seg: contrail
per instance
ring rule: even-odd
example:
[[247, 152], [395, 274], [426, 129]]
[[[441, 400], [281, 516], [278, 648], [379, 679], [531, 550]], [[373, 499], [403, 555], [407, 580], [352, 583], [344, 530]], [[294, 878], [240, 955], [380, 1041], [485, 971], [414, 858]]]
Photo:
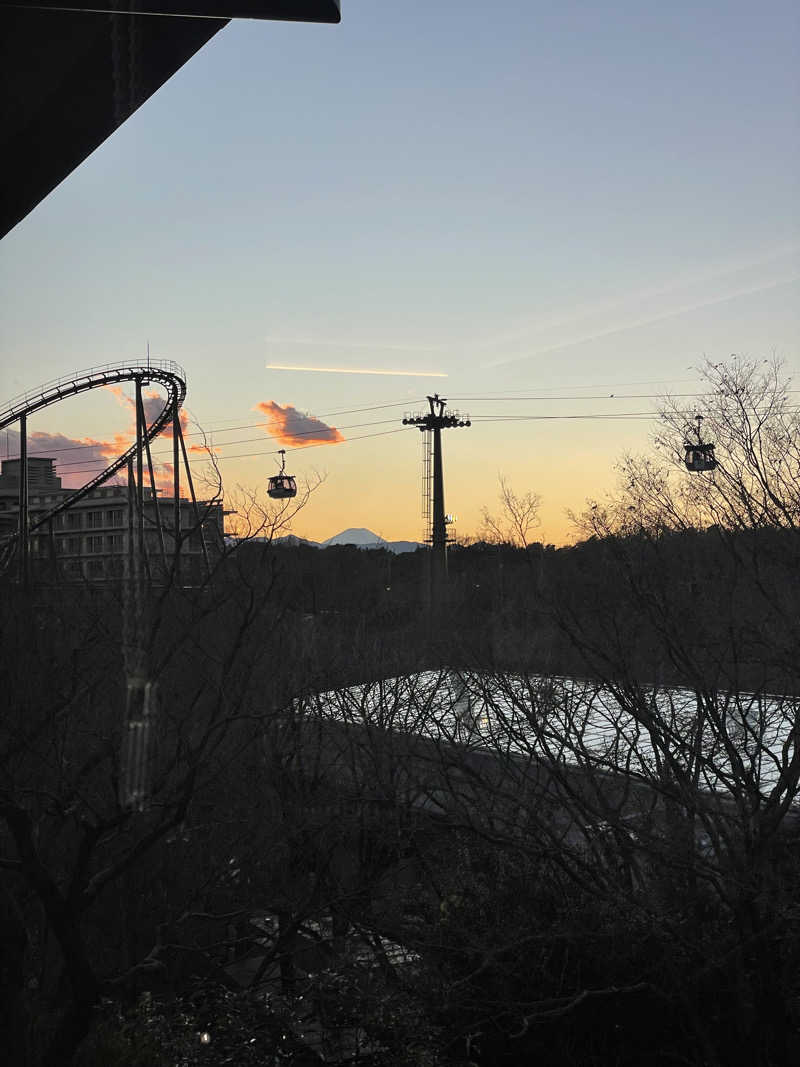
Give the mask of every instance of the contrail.
[[448, 374], [440, 372], [431, 372], [396, 370], [338, 368], [297, 365], [267, 364], [265, 369], [284, 371], [294, 371], [324, 373], [366, 375], [400, 376], [446, 378]]
[[747, 270], [765, 266], [774, 261], [796, 256], [800, 250], [800, 242], [792, 242], [761, 253], [757, 256], [741, 257], [722, 264], [711, 264], [700, 270], [689, 272], [657, 285], [647, 287], [610, 299], [589, 301], [562, 313], [544, 317], [540, 316], [525, 324], [478, 342], [475, 347], [479, 350], [494, 347], [515, 341], [525, 341], [532, 331], [537, 334], [544, 330], [552, 330], [569, 325], [595, 314], [624, 309], [635, 303], [663, 296], [704, 283], [710, 283], [731, 275], [740, 274]]
[[753, 295], [797, 282], [800, 278], [798, 274], [791, 275], [748, 287], [744, 287], [713, 298], [686, 304], [658, 313], [637, 318], [622, 324], [602, 329], [598, 331], [574, 336], [562, 342], [537, 349], [521, 356], [512, 356], [484, 364], [485, 368], [491, 369], [517, 363], [568, 348], [663, 321], [699, 310], [725, 303], [738, 298]]

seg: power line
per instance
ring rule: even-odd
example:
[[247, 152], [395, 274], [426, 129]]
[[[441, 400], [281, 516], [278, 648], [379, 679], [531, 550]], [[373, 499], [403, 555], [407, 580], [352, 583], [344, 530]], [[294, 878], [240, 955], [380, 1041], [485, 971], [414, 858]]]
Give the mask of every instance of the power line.
[[[473, 401], [512, 400], [529, 401], [601, 399], [613, 398], [618, 399], [651, 398], [646, 395], [639, 395], [612, 397], [598, 396], [576, 397], [563, 396], [551, 397], [463, 397], [459, 399]], [[83, 449], [96, 448], [106, 443], [101, 441], [83, 442], [73, 445], [53, 448], [33, 449], [28, 451], [28, 456], [41, 455], [48, 456]], [[366, 408], [350, 409], [350, 413], [375, 411], [392, 407], [407, 406], [408, 401], [373, 406]], [[267, 424], [261, 421], [228, 428], [216, 433], [225, 433], [260, 427], [267, 429]], [[213, 431], [201, 430], [183, 434], [184, 438], [199, 436], [206, 438], [210, 436]], [[340, 427], [331, 427], [331, 429], [344, 429], [355, 428], [365, 425], [380, 425], [381, 421], [373, 423], [353, 424]], [[333, 417], [333, 413], [323, 413], [322, 415], [309, 417], [320, 419]], [[242, 440], [231, 442], [221, 442], [219, 447], [246, 442]], [[292, 436], [300, 436], [306, 433], [312, 435], [318, 431], [300, 431]], [[703, 394], [679, 394], [688, 397]], [[70, 463], [61, 463], [62, 467], [70, 466]], [[394, 420], [382, 420], [386, 423]], [[483, 417], [479, 415], [475, 418]]]
[[[618, 394], [612, 393], [600, 394], [543, 396], [491, 395], [475, 396], [465, 395], [451, 397], [452, 402], [467, 402], [538, 401], [544, 402], [592, 400], [651, 399], [661, 400], [682, 399], [703, 397], [714, 398], [718, 394], [706, 392], [692, 393], [650, 394]], [[785, 393], [796, 393], [800, 390], [786, 390]]]
[[[386, 431], [381, 431], [356, 437], [348, 438], [340, 442], [335, 442], [335, 444], [346, 444], [371, 438], [386, 436], [404, 432], [403, 427], [397, 429]], [[251, 456], [268, 455], [278, 454], [278, 450], [271, 450], [267, 451], [259, 451], [231, 456], [224, 456], [219, 458], [228, 459], [246, 458]], [[286, 452], [303, 451], [313, 448], [320, 447], [326, 447], [332, 443], [323, 441], [311, 444], [286, 448]]]
[[[473, 422], [573, 421], [594, 420], [657, 419], [661, 413], [652, 409], [645, 411], [542, 414], [510, 413], [479, 413], [471, 415]], [[105, 442], [85, 443], [53, 449], [29, 450], [28, 455], [48, 455], [102, 446]], [[329, 430], [360, 428], [368, 426], [392, 424], [393, 419], [386, 419], [354, 424], [347, 424], [340, 427], [331, 426]], [[261, 437], [248, 438], [209, 444], [210, 448], [222, 448], [261, 440]], [[82, 466], [85, 461], [79, 460], [58, 462], [58, 470]], [[305, 436], [312, 437], [326, 431], [315, 429], [291, 434], [294, 439]], [[239, 429], [258, 427], [269, 431], [263, 421], [234, 428]], [[495, 397], [494, 399], [542, 400], [542, 397], [520, 398], [507, 398]], [[397, 404], [372, 406], [369, 410], [398, 406]], [[184, 436], [202, 436], [206, 438], [210, 436], [201, 431], [196, 434], [184, 434]], [[692, 413], [688, 410], [676, 414], [690, 417]], [[585, 398], [561, 397], [552, 399], [572, 400]], [[154, 451], [153, 455], [165, 455], [169, 454], [166, 450], [161, 452]], [[263, 453], [257, 452], [252, 454], [272, 454], [278, 450], [271, 450]], [[681, 394], [686, 398], [704, 394]], [[609, 399], [602, 396], [584, 399]], [[320, 444], [342, 443], [325, 441]], [[363, 435], [352, 440], [363, 440]], [[791, 408], [790, 411], [797, 412], [798, 408]], [[220, 458], [236, 458], [224, 455]], [[95, 470], [101, 470], [102, 466], [96, 466]], [[80, 473], [80, 471], [71, 471], [71, 473]]]
[[657, 412], [628, 412], [626, 413], [606, 414], [598, 413], [547, 415], [526, 415], [474, 414], [470, 415], [472, 422], [515, 422], [538, 421], [603, 420], [634, 419], [646, 419], [651, 421], [659, 416]]
[[[393, 424], [396, 420], [380, 420], [357, 424], [351, 424], [341, 427], [341, 429], [361, 428], [369, 426]], [[210, 450], [219, 447], [230, 447], [237, 444], [247, 443], [263, 440], [263, 436], [224, 442], [220, 446], [209, 444]], [[293, 438], [304, 436], [311, 436], [320, 435], [326, 431], [317, 429], [306, 431], [299, 431], [290, 435]], [[59, 470], [81, 465], [83, 460], [59, 463]], [[160, 452], [152, 451], [154, 456], [171, 454], [171, 452], [165, 451]], [[330, 441], [319, 442], [323, 444], [329, 444], [344, 443], [348, 438], [341, 442]], [[339, 431], [336, 426], [329, 429]], [[361, 436], [353, 439], [360, 440]]]
[[[337, 427], [333, 426], [328, 429], [337, 431], [345, 429], [360, 428], [371, 426], [392, 424], [397, 421], [394, 419], [386, 419], [354, 424], [349, 424]], [[255, 437], [215, 443], [209, 447], [229, 447], [234, 445], [256, 441], [263, 440], [263, 434], [262, 437]], [[293, 438], [304, 436], [312, 436], [326, 432], [325, 430], [317, 430], [301, 431], [289, 434]], [[263, 426], [263, 424], [253, 424], [256, 426]], [[167, 454], [165, 453], [153, 453], [156, 454]]]
[[[475, 403], [485, 403], [510, 401], [550, 403], [554, 402], [597, 401], [637, 399], [695, 399], [705, 397], [713, 398], [716, 394], [706, 392], [669, 394], [645, 394], [613, 393], [541, 395], [464, 394], [453, 399]], [[511, 421], [555, 421], [658, 418], [658, 411], [579, 414], [520, 414], [480, 413], [472, 415], [474, 421], [494, 422]], [[413, 399], [406, 398], [402, 400], [368, 405], [352, 409], [341, 409], [316, 416], [307, 416], [321, 420], [345, 414], [365, 413], [407, 406], [414, 403]], [[253, 428], [260, 428], [269, 432], [268, 422], [260, 421], [209, 431], [200, 430], [184, 434], [183, 437], [207, 437]], [[28, 456], [57, 454], [104, 446], [105, 442], [82, 442], [67, 446], [29, 450]], [[340, 427], [330, 426], [331, 430], [358, 428], [371, 425], [383, 425], [395, 420], [386, 419], [368, 423], [350, 424]], [[218, 442], [214, 447], [222, 448], [257, 440], [261, 437]], [[59, 463], [59, 470], [84, 464], [83, 459]], [[291, 437], [314, 436], [319, 430], [297, 432]], [[789, 389], [786, 393], [799, 393], [798, 389]], [[632, 384], [659, 384], [659, 382], [645, 383]], [[251, 454], [274, 454], [269, 452]]]
[[[407, 399], [402, 401], [360, 408], [306, 417], [322, 420], [337, 415], [361, 413], [382, 410], [394, 407], [403, 407], [414, 402]], [[227, 433], [247, 429], [260, 427], [266, 429], [268, 424], [264, 420], [238, 425], [221, 430], [203, 429], [182, 434], [184, 438], [199, 436], [208, 438], [212, 433]], [[67, 446], [34, 450], [28, 449], [28, 455], [50, 455], [64, 452], [75, 451], [85, 448], [95, 448], [106, 443], [101, 441], [82, 442]], [[337, 427], [329, 427], [333, 429], [345, 429], [368, 424], [351, 424], [351, 426]], [[292, 436], [299, 436], [306, 431], [302, 431]], [[224, 445], [238, 442], [223, 442]], [[383, 420], [387, 423], [395, 420]], [[30, 436], [35, 438], [35, 433]], [[311, 433], [319, 431], [308, 431]]]
[[[403, 427], [397, 429], [358, 436], [345, 439], [339, 442], [326, 442], [322, 441], [305, 445], [286, 448], [286, 452], [303, 451], [318, 447], [326, 447], [333, 443], [338, 445], [351, 443], [371, 438], [380, 437], [405, 432]], [[221, 456], [217, 458], [224, 460], [258, 456], [277, 455], [282, 450], [274, 449], [268, 449], [230, 456]], [[69, 475], [98, 473], [104, 469], [99, 461], [95, 466], [70, 471]], [[197, 465], [207, 461], [200, 457], [196, 461]]]
[[[520, 395], [521, 391], [505, 391], [504, 395], [500, 393], [463, 394], [451, 398], [451, 402], [466, 401], [473, 403], [517, 401], [524, 402], [552, 402], [598, 400], [657, 399], [692, 399], [704, 397], [714, 397], [714, 393], [702, 392], [673, 393], [666, 396], [662, 393], [641, 394], [613, 393], [574, 394], [576, 393]], [[341, 409], [312, 416], [321, 420], [347, 414], [356, 414], [412, 405], [419, 401], [406, 397], [401, 400], [368, 405], [352, 409]], [[213, 424], [206, 430], [202, 429], [183, 433], [184, 437], [207, 437], [211, 434], [225, 434], [251, 428], [266, 427], [262, 420], [220, 429]], [[58, 454], [85, 448], [95, 448], [105, 442], [82, 442], [55, 448], [29, 449], [29, 456]], [[639, 385], [675, 383], [688, 380], [667, 379], [609, 385], [608, 389]], [[588, 386], [573, 386], [573, 389], [599, 388]], [[223, 442], [221, 446], [240, 442]], [[800, 390], [791, 390], [787, 393], [796, 393]]]
[[[403, 400], [377, 404], [351, 409], [341, 409], [312, 416], [320, 419], [336, 417], [342, 415], [363, 413], [397, 407], [402, 407], [421, 402], [421, 398], [404, 398]], [[215, 432], [231, 432], [238, 429], [248, 428], [252, 426], [263, 425], [263, 421], [219, 430]], [[214, 432], [214, 424], [210, 424], [207, 432]], [[236, 420], [219, 420], [223, 422]], [[184, 436], [191, 436], [191, 434], [184, 434]], [[205, 431], [196, 431], [200, 434]], [[202, 422], [198, 418], [197, 423]]]
[[[543, 402], [624, 399], [662, 399], [662, 394], [611, 394], [562, 395], [546, 396], [538, 395], [532, 396], [498, 395], [471, 396], [467, 395], [456, 396], [452, 398], [452, 402], [464, 402], [475, 403], [486, 402], [490, 403], [507, 401], [518, 402], [532, 401]], [[708, 396], [712, 394], [694, 393], [686, 393], [682, 394], [670, 394], [670, 397], [682, 398], [704, 396]]]

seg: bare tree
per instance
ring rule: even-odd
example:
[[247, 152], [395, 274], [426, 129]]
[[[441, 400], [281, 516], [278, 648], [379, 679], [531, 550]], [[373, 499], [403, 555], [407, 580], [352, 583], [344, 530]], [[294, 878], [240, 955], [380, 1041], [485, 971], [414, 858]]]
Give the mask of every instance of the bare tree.
[[[691, 410], [679, 399], [666, 396], [660, 404], [659, 425], [652, 438], [652, 450], [645, 454], [624, 456], [617, 468], [619, 476], [617, 490], [603, 501], [590, 501], [589, 507], [573, 520], [584, 534], [602, 536], [644, 529], [649, 531], [699, 529], [715, 526], [726, 531], [764, 529], [796, 530], [800, 524], [800, 412], [790, 399], [791, 383], [778, 359], [756, 360], [733, 356], [725, 363], [706, 362], [699, 370], [706, 388]], [[683, 462], [686, 444], [695, 442], [695, 416], [700, 414], [703, 438], [715, 445], [717, 465], [713, 471], [689, 478]]]
[[313, 493], [325, 483], [326, 474], [314, 470], [310, 477], [301, 482], [297, 496], [276, 501], [269, 499], [263, 489], [252, 489], [240, 486], [226, 499], [231, 509], [228, 525], [229, 533], [237, 540], [247, 541], [255, 538], [268, 541], [290, 532], [295, 518], [307, 505]]
[[[688, 472], [683, 462], [695, 412], [666, 397], [651, 454], [623, 458], [617, 492], [590, 504], [576, 522], [593, 540], [593, 567], [577, 588], [563, 582], [551, 613], [600, 695], [578, 710], [563, 692], [556, 702], [556, 726], [546, 744], [548, 714], [533, 714], [530, 729], [542, 750], [585, 768], [599, 798], [604, 775], [622, 769], [627, 781], [643, 783], [657, 816], [647, 827], [638, 815], [634, 838], [626, 811], [598, 805], [598, 815], [619, 859], [620, 848], [663, 866], [680, 912], [696, 916], [683, 927], [696, 932], [701, 914], [710, 920], [719, 940], [699, 956], [687, 946], [687, 985], [710, 997], [708, 975], [723, 975], [738, 1009], [728, 1024], [740, 1050], [758, 1063], [777, 1063], [791, 1057], [786, 1037], [797, 1023], [792, 1001], [795, 930], [784, 901], [798, 878], [792, 855], [800, 780], [800, 637], [797, 577], [800, 424], [779, 362], [734, 359], [724, 364], [707, 364], [703, 372], [708, 388], [701, 405], [703, 438], [715, 446], [717, 467], [699, 474]], [[694, 1020], [707, 1062], [725, 1062], [712, 1048], [722, 1037], [705, 1016]], [[650, 879], [643, 904], [656, 908], [663, 929], [672, 928], [669, 909], [659, 904]]]
[[527, 549], [531, 543], [531, 533], [540, 525], [539, 512], [541, 498], [538, 494], [529, 490], [523, 494], [518, 494], [512, 487], [503, 475], [499, 473], [498, 478], [500, 489], [499, 498], [500, 510], [497, 515], [492, 514], [486, 506], [482, 510], [482, 524], [479, 531], [479, 538], [490, 543], [511, 545], [518, 548]]
[[[29, 1035], [21, 1009], [13, 1019], [19, 1051], [33, 1063], [64, 1064], [86, 1034], [102, 997], [123, 998], [141, 982], [163, 978], [182, 939], [164, 933], [184, 913], [218, 913], [214, 899], [231, 899], [231, 859], [243, 848], [229, 822], [241, 791], [234, 771], [255, 751], [276, 704], [297, 686], [303, 655], [298, 618], [281, 594], [275, 570], [262, 544], [244, 560], [242, 542], [211, 557], [212, 575], [195, 589], [176, 582], [174, 569], [150, 588], [140, 574], [127, 577], [122, 591], [77, 586], [47, 589], [35, 597], [8, 583], [1, 596], [2, 682], [8, 708], [0, 731], [0, 865], [3, 881], [4, 940], [27, 947], [27, 962], [17, 975], [16, 1001], [30, 1004]], [[280, 528], [289, 513], [261, 511], [248, 531]], [[308, 501], [312, 485], [292, 504], [291, 516]], [[34, 974], [37, 994], [23, 993]], [[219, 818], [211, 814], [216, 795]]]

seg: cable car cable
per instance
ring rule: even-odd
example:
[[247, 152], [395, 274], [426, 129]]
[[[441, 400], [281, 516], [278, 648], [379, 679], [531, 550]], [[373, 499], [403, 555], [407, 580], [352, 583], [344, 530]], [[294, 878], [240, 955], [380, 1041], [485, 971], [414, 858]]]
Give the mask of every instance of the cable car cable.
[[[309, 417], [321, 419], [334, 417], [336, 415], [384, 410], [391, 407], [403, 407], [418, 402], [407, 398], [402, 401], [343, 411], [326, 413]], [[74, 451], [85, 448], [95, 448], [104, 443], [100, 441], [93, 442], [82, 442], [67, 446], [35, 450], [29, 449], [27, 455], [50, 455], [63, 452]], [[208, 436], [213, 433], [226, 433], [244, 429], [266, 426], [264, 420], [218, 430], [212, 428], [182, 433], [184, 438], [199, 436]], [[369, 424], [351, 424], [356, 426]], [[384, 420], [388, 423], [395, 420]], [[337, 429], [348, 427], [333, 427]], [[30, 436], [35, 437], [35, 433]]]
[[[338, 427], [331, 427], [328, 429], [335, 430], [393, 424], [396, 420], [381, 420]], [[263, 436], [215, 444], [209, 443], [209, 448], [221, 448], [243, 443], [263, 440]], [[318, 430], [300, 431], [291, 435], [292, 437], [320, 435], [323, 431]], [[65, 469], [83, 464], [82, 460], [59, 463], [59, 469]], [[152, 455], [171, 455], [171, 451], [153, 451]]]
[[[405, 432], [405, 428], [401, 428], [348, 438], [335, 444], [340, 445], [352, 443], [370, 438], [379, 437]], [[277, 455], [281, 449], [270, 449], [218, 458], [223, 459], [235, 459], [266, 455]], [[305, 451], [312, 448], [330, 446], [331, 442], [322, 441], [314, 443], [287, 448], [286, 452]], [[70, 471], [70, 475], [94, 473], [103, 466], [99, 466], [75, 471]], [[200, 464], [206, 462], [202, 457], [198, 457], [195, 463]]]

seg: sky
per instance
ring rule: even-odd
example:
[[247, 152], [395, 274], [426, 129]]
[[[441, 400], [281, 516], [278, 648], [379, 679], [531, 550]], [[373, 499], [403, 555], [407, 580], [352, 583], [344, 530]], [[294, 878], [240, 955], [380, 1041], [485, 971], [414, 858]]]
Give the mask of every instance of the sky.
[[[800, 370], [800, 13], [795, 2], [533, 3], [529, 0], [408, 0], [404, 4], [343, 0], [339, 26], [238, 20], [220, 32], [0, 243], [0, 401], [76, 369], [145, 356], [174, 360], [186, 369], [188, 430], [201, 426], [216, 449], [227, 489], [263, 487], [286, 446], [287, 469], [298, 477], [325, 476], [295, 524], [295, 533], [320, 541], [349, 526], [367, 527], [388, 539], [420, 538], [420, 433], [401, 424], [435, 390], [473, 422], [444, 434], [446, 505], [461, 536], [477, 533], [482, 507], [496, 508], [499, 473], [518, 491], [542, 496], [540, 539], [561, 545], [575, 536], [566, 514], [613, 487], [620, 454], [648, 450], [658, 395], [703, 391], [698, 366], [736, 354], [782, 357], [790, 375]], [[123, 442], [132, 422], [127, 398], [104, 391], [60, 403], [29, 420], [41, 447], [88, 442], [83, 452], [52, 452], [71, 485]], [[396, 375], [268, 369], [268, 365], [400, 373]], [[688, 396], [689, 416], [703, 402]]]

